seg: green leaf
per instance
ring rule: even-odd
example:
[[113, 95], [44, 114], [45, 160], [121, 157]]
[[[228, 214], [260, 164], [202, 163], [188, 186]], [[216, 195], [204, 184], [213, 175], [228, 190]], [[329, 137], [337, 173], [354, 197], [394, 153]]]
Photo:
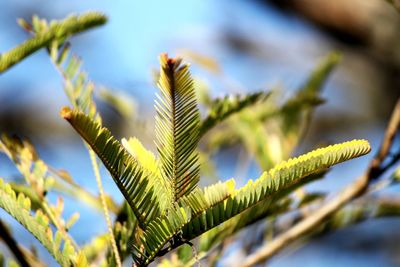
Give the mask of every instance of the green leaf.
[[[184, 225], [188, 223], [190, 219], [186, 219], [186, 223], [179, 219], [181, 223], [174, 222], [173, 216], [178, 216], [172, 214], [179, 213], [178, 210], [185, 210], [185, 214], [190, 214], [190, 218], [196, 216], [211, 208], [219, 203], [221, 203], [230, 196], [234, 188], [234, 181], [232, 180], [223, 183], [219, 182], [204, 189], [197, 188], [188, 195], [180, 198], [177, 205], [168, 210], [167, 215], [156, 220], [152, 221], [153, 226], [153, 230], [146, 229], [142, 236], [146, 236], [146, 240], [159, 240], [156, 245], [146, 247], [145, 252], [140, 252], [140, 246], [136, 246], [136, 257], [138, 263], [150, 263], [156, 255], [163, 254], [160, 251], [165, 244], [169, 241], [172, 241], [171, 245], [163, 250], [168, 251], [182, 244], [183, 240], [178, 236], [175, 235], [181, 230]], [[163, 237], [166, 227], [170, 229], [174, 229], [174, 235], [166, 235]], [[141, 241], [142, 247], [144, 242], [143, 237]]]
[[[134, 250], [133, 257], [136, 263], [140, 266], [145, 266], [152, 262], [162, 248], [174, 237], [178, 234], [184, 225], [190, 221], [191, 217], [190, 209], [182, 207], [176, 206], [169, 211], [166, 215], [159, 217], [153, 220], [149, 225], [145, 232], [141, 236], [141, 240], [140, 244], [133, 246]], [[181, 240], [176, 240], [174, 241], [178, 242]]]
[[268, 169], [291, 155], [308, 128], [310, 122], [315, 108], [320, 104], [324, 102], [320, 95], [324, 84], [333, 70], [340, 60], [340, 56], [337, 52], [332, 52], [322, 59], [312, 72], [307, 80], [301, 88], [294, 93], [294, 95], [282, 104], [278, 105], [281, 101], [282, 95], [278, 94], [279, 91], [273, 92], [266, 102], [256, 106], [250, 110], [244, 110], [239, 114], [230, 120], [221, 131], [215, 131], [209, 139], [210, 144], [215, 149], [224, 145], [231, 145], [239, 142], [243, 142], [248, 152], [254, 156], [261, 168]]
[[147, 173], [156, 176], [161, 176], [160, 166], [159, 161], [158, 161], [153, 153], [145, 148], [137, 138], [131, 138], [127, 139], [123, 138], [121, 143], [125, 148], [138, 162]]
[[145, 148], [140, 142], [137, 138], [129, 138], [129, 141], [124, 138], [122, 140], [122, 144], [129, 153], [135, 158], [142, 168], [146, 175], [150, 176], [157, 181], [155, 182], [159, 184], [162, 191], [158, 196], [158, 198], [161, 210], [161, 213], [165, 211], [172, 206], [172, 191], [170, 181], [165, 179], [164, 178], [161, 173], [161, 169], [159, 160], [157, 160], [153, 153]]
[[261, 92], [250, 93], [245, 95], [227, 96], [221, 99], [215, 99], [209, 104], [209, 108], [207, 117], [201, 122], [200, 129], [200, 136], [202, 136], [217, 124], [223, 121], [235, 113], [239, 112], [245, 108], [261, 102], [266, 100], [270, 94], [269, 92], [265, 92], [261, 91]]
[[52, 47], [51, 54], [56, 54], [52, 59], [57, 69], [63, 78], [64, 84], [64, 90], [75, 110], [78, 109], [92, 118], [95, 118], [99, 122], [101, 122], [101, 117], [97, 113], [96, 105], [93, 99], [94, 85], [90, 80], [88, 80], [87, 73], [81, 70], [82, 62], [79, 58], [71, 53], [69, 48], [69, 44], [65, 44], [60, 50], [58, 47]]
[[212, 247], [220, 242], [226, 238], [232, 237], [236, 233], [246, 227], [260, 220], [269, 216], [276, 216], [288, 210], [290, 202], [286, 197], [285, 199], [278, 201], [274, 203], [270, 203], [269, 199], [260, 202], [254, 206], [246, 210], [240, 214], [230, 219], [219, 225], [207, 232], [201, 235], [199, 242], [199, 252], [205, 252], [209, 251]]
[[160, 157], [162, 173], [165, 180], [169, 180], [171, 184], [173, 197], [173, 201], [178, 200], [181, 196], [187, 195], [195, 189], [200, 179], [199, 173], [198, 154], [196, 150], [199, 138], [199, 115], [193, 82], [188, 69], [188, 65], [181, 65], [181, 59], [169, 59], [166, 54], [161, 54], [160, 59], [161, 68], [158, 84], [160, 91], [156, 101], [155, 107], [157, 112], [156, 119], [156, 144]]
[[301, 184], [303, 184], [311, 174], [320, 171], [338, 163], [366, 154], [371, 150], [368, 142], [364, 140], [354, 140], [318, 149], [296, 158], [290, 159], [279, 164], [271, 170], [265, 172], [255, 181], [250, 180], [247, 184], [230, 197], [195, 217], [183, 229], [183, 237], [189, 240], [209, 230], [263, 201], [265, 205], [269, 205], [286, 195]]
[[324, 102], [321, 98], [321, 94], [323, 86], [336, 65], [340, 62], [341, 56], [338, 52], [331, 52], [322, 59], [310, 75], [308, 79], [302, 87], [297, 91], [295, 95], [286, 102], [280, 109], [280, 113], [283, 117], [283, 131], [287, 133], [289, 132], [300, 133], [300, 135], [308, 128], [308, 124], [310, 123], [314, 108]]
[[203, 189], [197, 188], [188, 195], [183, 197], [179, 199], [179, 205], [183, 207], [189, 207], [191, 211], [192, 217], [196, 216], [201, 213], [228, 198], [234, 191], [235, 181], [232, 179], [228, 181], [223, 183], [219, 182], [213, 185], [207, 187]]
[[61, 21], [52, 21], [50, 25], [45, 24], [45, 27], [41, 27], [41, 31], [31, 38], [14, 48], [0, 55], [0, 73], [5, 71], [25, 58], [40, 49], [49, 46], [51, 42], [56, 41], [60, 44], [65, 41], [65, 39], [72, 35], [106, 23], [106, 17], [102, 14], [95, 12], [89, 12], [79, 16], [73, 15]]
[[156, 183], [156, 179], [151, 179], [143, 173], [143, 170], [137, 162], [111, 134], [108, 130], [80, 111], [73, 111], [66, 107], [61, 112], [61, 116], [66, 119], [90, 146], [100, 158], [129, 204], [138, 220], [139, 224], [142, 229], [146, 229], [146, 224], [150, 222], [153, 217], [159, 215], [160, 211], [160, 207], [158, 198], [160, 191], [164, 190], [160, 184]]
[[[43, 245], [61, 266], [71, 266], [75, 263], [76, 253], [73, 247], [69, 245], [69, 240], [63, 239], [61, 234], [56, 233], [55, 240], [49, 223], [49, 219], [38, 209], [35, 215], [31, 215], [29, 200], [21, 193], [17, 195], [11, 188], [11, 186], [0, 179], [0, 207], [8, 213], [30, 232]], [[60, 251], [61, 239], [63, 242], [63, 246], [66, 253]]]

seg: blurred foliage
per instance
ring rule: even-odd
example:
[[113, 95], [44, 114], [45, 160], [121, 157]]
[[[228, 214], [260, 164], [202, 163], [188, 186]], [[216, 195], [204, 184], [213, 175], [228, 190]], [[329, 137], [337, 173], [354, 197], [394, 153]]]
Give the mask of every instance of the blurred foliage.
[[35, 36], [29, 39], [23, 43], [7, 52], [1, 54], [0, 59], [0, 73], [5, 71], [28, 56], [40, 49], [48, 47], [52, 43], [61, 44], [70, 36], [75, 34], [103, 24], [106, 22], [106, 17], [101, 14], [92, 12], [78, 16], [71, 16], [62, 21], [52, 21], [49, 25], [45, 19], [39, 19], [36, 15], [32, 19], [32, 24], [29, 23], [22, 19], [18, 20], [19, 24], [26, 30], [36, 32]]
[[[316, 107], [324, 102], [320, 94], [324, 83], [340, 59], [340, 55], [334, 52], [326, 56], [309, 76], [303, 86], [286, 99], [279, 90], [264, 91], [213, 99], [204, 91], [199, 104], [195, 85], [187, 64], [182, 64], [181, 59], [169, 58], [164, 53], [160, 58], [161, 67], [158, 77], [159, 94], [156, 101], [156, 156], [135, 138], [118, 140], [104, 127], [94, 100], [94, 92], [99, 91], [97, 96], [128, 118], [135, 108], [127, 99], [105, 89], [97, 89], [81, 69], [81, 61], [71, 53], [69, 44], [64, 42], [69, 36], [105, 22], [105, 17], [97, 13], [88, 13], [81, 16], [73, 16], [61, 22], [49, 23], [34, 16], [32, 24], [20, 19], [19, 24], [34, 35], [28, 41], [0, 57], [0, 69], [4, 71], [40, 48], [47, 48], [50, 57], [63, 79], [65, 92], [73, 108], [63, 108], [61, 114], [86, 142], [100, 191], [98, 198], [79, 186], [66, 171], [53, 169], [43, 161], [29, 141], [5, 135], [0, 140], [1, 151], [13, 162], [23, 178], [17, 182], [0, 180], [0, 206], [36, 237], [61, 266], [119, 266], [132, 256], [135, 266], [146, 266], [155, 260], [161, 266], [190, 266], [200, 261], [206, 261], [208, 266], [216, 265], [229, 245], [239, 231], [257, 222], [266, 222], [264, 238], [271, 238], [294, 223], [281, 224], [282, 220], [294, 213], [293, 223], [304, 217], [304, 210], [326, 198], [325, 193], [308, 193], [303, 186], [323, 178], [330, 166], [369, 153], [370, 147], [366, 140], [355, 140], [321, 148], [295, 158], [289, 159], [297, 148], [309, 126]], [[258, 178], [247, 182], [243, 187], [236, 189], [234, 179], [200, 188], [200, 161], [211, 161], [212, 156], [225, 147], [242, 144], [264, 172]], [[80, 247], [68, 232], [80, 216], [76, 212], [68, 219], [63, 218], [64, 202], [62, 196], [70, 196], [95, 208], [104, 210], [106, 219], [110, 221], [109, 210], [115, 217], [108, 234], [101, 234]], [[400, 215], [400, 207], [397, 200], [366, 196], [336, 212], [317, 232], [332, 231], [371, 218]], [[8, 232], [0, 229], [0, 236], [14, 255], [23, 255], [15, 261], [6, 259], [8, 266], [45, 264], [36, 256], [35, 248], [29, 249], [22, 244], [13, 245]], [[95, 153], [111, 175], [125, 199], [120, 206], [103, 193]], [[216, 73], [221, 72], [214, 61], [186, 51], [200, 64]], [[395, 184], [399, 174], [398, 169], [383, 187]], [[56, 192], [60, 195], [55, 203], [50, 203], [48, 192]], [[200, 139], [205, 145], [200, 153], [198, 146]], [[202, 105], [205, 116], [201, 116], [198, 104]], [[208, 172], [216, 177], [212, 167], [207, 166]], [[244, 248], [250, 251], [256, 242]]]

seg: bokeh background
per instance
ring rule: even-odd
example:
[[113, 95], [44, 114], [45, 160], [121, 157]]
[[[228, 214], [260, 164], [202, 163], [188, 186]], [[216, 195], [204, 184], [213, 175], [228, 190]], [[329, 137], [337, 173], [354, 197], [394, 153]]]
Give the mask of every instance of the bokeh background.
[[[326, 84], [323, 95], [327, 102], [318, 108], [310, 129], [297, 153], [304, 152], [319, 143], [342, 141], [355, 138], [368, 138], [376, 151], [395, 100], [400, 96], [400, 14], [384, 0], [344, 0], [336, 1], [308, 0], [288, 1], [258, 0], [246, 1], [242, 0], [144, 1], [26, 1], [0, 1], [0, 51], [6, 51], [26, 39], [28, 35], [16, 23], [17, 17], [29, 20], [34, 13], [46, 19], [61, 19], [69, 14], [92, 10], [104, 12], [110, 19], [104, 26], [77, 36], [71, 39], [72, 50], [84, 60], [84, 68], [98, 87], [106, 87], [130, 101], [134, 107], [130, 115], [152, 125], [154, 119], [153, 98], [155, 90], [152, 73], [157, 67], [159, 54], [166, 51], [172, 56], [181, 55], [189, 61], [198, 55], [214, 60], [205, 68], [193, 62], [192, 73], [208, 86], [214, 96], [273, 88], [282, 88], [289, 94], [302, 85], [319, 59], [332, 50], [341, 51], [343, 59]], [[68, 170], [78, 183], [94, 193], [98, 191], [91, 171], [89, 158], [79, 138], [58, 115], [61, 107], [68, 104], [62, 88], [62, 81], [45, 51], [39, 51], [0, 76], [0, 131], [17, 134], [29, 138], [38, 148], [40, 155], [49, 165]], [[314, 239], [296, 250], [289, 249], [273, 258], [269, 266], [291, 266], [295, 263], [304, 266], [400, 266], [399, 228], [400, 219], [381, 219], [367, 222]], [[80, 242], [86, 242], [94, 235], [104, 232], [106, 227], [102, 214], [67, 199], [66, 214], [79, 210], [82, 216], [71, 233]], [[335, 168], [324, 182], [316, 185], [326, 190], [337, 191], [362, 172], [372, 156], [367, 156]], [[140, 135], [151, 148], [151, 136], [143, 135], [143, 127], [126, 121], [106, 104], [99, 101], [99, 107], [107, 124], [118, 137]], [[256, 177], [260, 170], [255, 167], [237, 177], [234, 166], [237, 160], [230, 152], [218, 157], [217, 171], [220, 179]], [[17, 177], [17, 169], [1, 154], [0, 159], [0, 176], [10, 178]], [[122, 200], [107, 173], [103, 172], [106, 191]], [[18, 239], [34, 242], [28, 233], [16, 224], [12, 224]], [[0, 216], [9, 222], [13, 221], [3, 211]]]

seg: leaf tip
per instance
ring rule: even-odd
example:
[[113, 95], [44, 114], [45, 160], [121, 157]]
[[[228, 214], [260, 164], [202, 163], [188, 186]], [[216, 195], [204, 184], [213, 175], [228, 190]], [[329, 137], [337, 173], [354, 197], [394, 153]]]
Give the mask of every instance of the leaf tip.
[[65, 106], [67, 107], [63, 107], [60, 112], [60, 116], [67, 120], [71, 120], [72, 116], [72, 111], [69, 107]]
[[170, 58], [166, 52], [160, 54], [160, 58], [161, 66], [163, 66], [167, 67], [172, 70], [175, 68], [173, 67], [179, 66], [181, 62], [181, 59], [179, 58]]

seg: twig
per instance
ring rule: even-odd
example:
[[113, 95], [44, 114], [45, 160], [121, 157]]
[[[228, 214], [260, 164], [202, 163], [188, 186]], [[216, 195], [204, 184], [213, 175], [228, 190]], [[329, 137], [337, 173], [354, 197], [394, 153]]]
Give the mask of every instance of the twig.
[[43, 33], [37, 34], [16, 47], [0, 55], [0, 73], [5, 71], [25, 58], [40, 49], [48, 46], [53, 40], [62, 40], [69, 36], [103, 24], [106, 22], [106, 17], [102, 14], [94, 12], [90, 12], [79, 16], [71, 16], [61, 21], [55, 22], [51, 24], [48, 30]]
[[248, 267], [264, 261], [276, 254], [292, 242], [298, 239], [311, 231], [331, 215], [352, 200], [363, 194], [367, 189], [370, 181], [376, 178], [376, 175], [382, 174], [381, 164], [388, 154], [394, 137], [395, 136], [400, 124], [400, 99], [398, 99], [385, 134], [382, 144], [377, 154], [370, 164], [366, 172], [346, 188], [338, 195], [327, 203], [323, 205], [310, 216], [301, 221], [288, 230], [287, 232], [283, 233], [270, 242], [264, 245], [253, 254], [247, 257], [241, 267]]
[[90, 157], [96, 180], [99, 190], [101, 202], [107, 225], [110, 237], [112, 248], [117, 266], [120, 267], [122, 266], [121, 259], [118, 250], [115, 238], [113, 231], [113, 229], [107, 205], [104, 190], [102, 184], [98, 165], [96, 159], [96, 155], [92, 149], [87, 145], [89, 151]]
[[69, 240], [74, 248], [78, 250], [80, 248], [79, 247], [73, 238], [68, 234], [64, 224], [61, 220], [59, 216], [56, 215], [48, 203], [46, 199], [43, 199], [41, 203], [41, 207], [45, 214], [49, 217], [50, 221], [54, 224], [55, 228], [60, 232], [64, 239]]
[[378, 153], [372, 161], [370, 168], [372, 168], [373, 176], [371, 180], [378, 177], [398, 160], [400, 156], [400, 150], [399, 154], [394, 157], [391, 162], [386, 165], [387, 166], [381, 167], [382, 163], [388, 154], [394, 138], [400, 126], [400, 97], [397, 101], [387, 128], [385, 132], [384, 138]]
[[23, 252], [17, 244], [16, 240], [13, 237], [9, 232], [3, 222], [0, 219], [0, 237], [5, 243], [9, 248], [12, 253], [13, 253], [15, 257], [22, 267], [27, 267], [31, 266], [28, 262], [28, 261]]

